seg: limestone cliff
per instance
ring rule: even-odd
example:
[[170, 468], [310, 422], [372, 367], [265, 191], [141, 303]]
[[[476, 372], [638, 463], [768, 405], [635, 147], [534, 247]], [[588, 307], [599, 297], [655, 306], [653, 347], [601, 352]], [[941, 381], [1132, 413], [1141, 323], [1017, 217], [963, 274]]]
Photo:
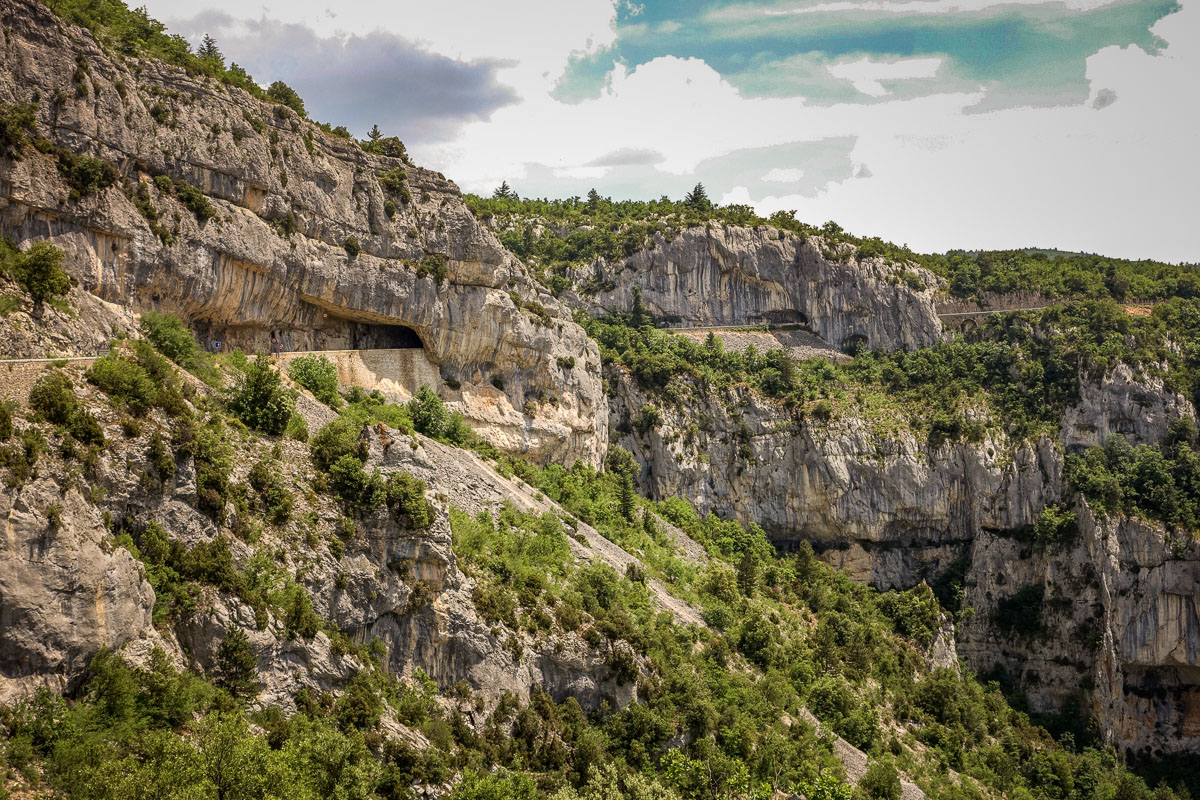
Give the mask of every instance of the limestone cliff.
[[[471, 453], [384, 428], [370, 430], [371, 463], [386, 475], [401, 468], [430, 479], [429, 492], [436, 502], [433, 525], [426, 529], [406, 529], [383, 510], [360, 517], [351, 532], [335, 532], [343, 512], [327, 497], [309, 491], [298, 500], [291, 524], [270, 528], [237, 521], [241, 511], [231, 502], [223, 525], [197, 510], [197, 470], [192, 456], [177, 452], [172, 476], [160, 481], [145, 460], [150, 437], [170, 434], [172, 422], [155, 410], [136, 428], [82, 379], [83, 365], [72, 364], [63, 369], [109, 441], [81, 468], [70, 456], [70, 435], [18, 417], [17, 432], [44, 430], [48, 447], [36, 462], [36, 479], [6, 484], [0, 495], [0, 622], [0, 702], [10, 702], [42, 684], [58, 690], [76, 689], [97, 649], [111, 647], [133, 663], [145, 663], [154, 647], [164, 650], [175, 663], [211, 673], [229, 626], [245, 630], [257, 660], [262, 703], [292, 708], [300, 688], [339, 692], [363, 666], [346, 642], [384, 642], [389, 672], [410, 676], [419, 666], [444, 687], [464, 680], [488, 705], [506, 692], [527, 699], [533, 686], [593, 708], [603, 701], [620, 706], [637, 697], [634, 683], [616, 679], [602, 654], [573, 632], [556, 637], [508, 634], [482, 620], [471, 594], [475, 584], [456, 565], [447, 515], [448, 499], [471, 511], [498, 511], [504, 502], [539, 513], [566, 513], [527, 486], [500, 477]], [[152, 524], [185, 549], [226, 542], [236, 568], [279, 590], [289, 575], [310, 595], [316, 613], [351, 638], [336, 642], [324, 628], [311, 635], [296, 635], [279, 607], [257, 607], [231, 588], [207, 584], [186, 610], [172, 618], [155, 618], [156, 596], [143, 565], [132, 554], [129, 536], [139, 537]], [[286, 484], [301, 487], [313, 478], [306, 444], [284, 439], [273, 442], [244, 430], [228, 430], [239, 454], [230, 481], [243, 482], [256, 459], [277, 457]], [[621, 569], [634, 558], [581, 522], [572, 549], [579, 560], [599, 559]], [[700, 622], [699, 613], [655, 586], [660, 605], [686, 622]], [[299, 411], [316, 426], [336, 416], [329, 409], [301, 394]], [[204, 385], [189, 381], [198, 405], [208, 401]]]
[[[907, 588], [925, 580], [946, 599], [960, 583], [962, 607], [971, 609], [957, 629], [957, 652], [972, 668], [985, 672], [1001, 666], [1022, 687], [1036, 711], [1060, 711], [1071, 704], [1095, 717], [1108, 741], [1139, 757], [1200, 750], [1200, 607], [1196, 601], [1200, 545], [1134, 519], [1095, 520], [1083, 499], [1069, 496], [1063, 474], [1065, 450], [1123, 434], [1136, 443], [1158, 443], [1174, 416], [1196, 414], [1189, 401], [1123, 365], [1083, 386], [1080, 402], [1065, 411], [1062, 440], [1012, 441], [993, 428], [980, 443], [948, 442], [935, 447], [894, 421], [848, 414], [832, 420], [802, 419], [746, 390], [684, 392], [676, 408], [644, 393], [623, 369], [610, 370], [611, 412], [621, 443], [642, 462], [641, 486], [650, 497], [686, 496], [702, 509], [725, 517], [756, 520], [781, 548], [810, 542], [825, 561], [881, 588]], [[1066, 542], [1036, 545], [1029, 531], [1051, 502], [1076, 505], [1080, 533]], [[1036, 617], [1027, 631], [1006, 626], [1003, 612], [1025, 587], [1027, 603], [1016, 612]], [[662, 423], [639, 432], [629, 424], [643, 406], [659, 402]]]
[[[714, 225], [684, 229], [669, 240], [659, 233], [653, 239], [653, 246], [641, 250], [620, 264], [597, 263], [581, 275], [603, 289], [595, 294], [570, 294], [567, 301], [592, 311], [629, 310], [632, 286], [640, 286], [648, 310], [663, 321], [691, 326], [747, 325], [767, 322], [806, 325], [829, 345], [842, 350], [862, 346], [888, 349], [926, 347], [943, 338], [932, 298], [940, 281], [929, 272], [911, 265], [900, 265], [878, 258], [859, 258], [853, 244], [827, 245], [819, 235], [803, 239], [793, 234], [764, 226], [754, 228]], [[923, 289], [912, 288], [901, 279], [907, 274]]]
[[[554, 298], [541, 293], [524, 268], [466, 209], [456, 186], [439, 174], [396, 159], [364, 153], [353, 141], [328, 134], [283, 106], [262, 102], [242, 91], [155, 61], [117, 56], [98, 46], [88, 31], [64, 24], [35, 0], [3, 0], [0, 15], [6, 34], [0, 53], [0, 103], [36, 103], [41, 150], [26, 147], [19, 160], [0, 158], [0, 232], [21, 243], [49, 238], [68, 253], [66, 268], [84, 289], [131, 312], [158, 309], [179, 313], [193, 324], [206, 347], [297, 350], [420, 346], [435, 372], [456, 388], [450, 400], [501, 447], [541, 460], [599, 462], [607, 444], [595, 346]], [[59, 172], [55, 147], [99, 158], [115, 169], [115, 184], [77, 198]], [[195, 213], [180, 198], [202, 207], [188, 186], [201, 190], [211, 212]]]

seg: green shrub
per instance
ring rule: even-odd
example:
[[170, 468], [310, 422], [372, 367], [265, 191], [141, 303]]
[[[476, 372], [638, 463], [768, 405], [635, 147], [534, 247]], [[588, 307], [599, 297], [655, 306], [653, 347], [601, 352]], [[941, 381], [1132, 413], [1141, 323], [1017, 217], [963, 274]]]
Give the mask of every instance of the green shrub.
[[7, 398], [0, 401], [0, 442], [6, 442], [13, 434], [13, 411], [15, 407], [15, 403]]
[[307, 424], [304, 418], [299, 413], [293, 413], [290, 418], [284, 432], [284, 437], [301, 442], [307, 442], [309, 438], [309, 432]]
[[56, 370], [40, 377], [30, 391], [29, 402], [31, 410], [47, 421], [57, 425], [66, 425], [78, 410], [78, 401], [75, 395], [72, 382], [66, 374]]
[[385, 485], [386, 504], [393, 517], [410, 529], [426, 529], [434, 522], [434, 509], [425, 497], [425, 482], [399, 470], [389, 475]]
[[471, 431], [464, 421], [461, 414], [448, 412], [441, 400], [428, 384], [423, 384], [406, 406], [413, 425], [418, 432], [437, 440], [457, 444], [465, 443], [471, 437]]
[[97, 420], [86, 409], [80, 408], [72, 416], [67, 425], [68, 432], [77, 440], [83, 444], [88, 445], [103, 446], [106, 441], [101, 427]]
[[304, 104], [301, 98], [292, 88], [282, 81], [273, 81], [266, 90], [267, 98], [291, 109], [304, 119], [307, 115]]
[[242, 629], [231, 623], [226, 629], [224, 637], [218, 649], [216, 657], [216, 684], [227, 691], [236, 699], [252, 699], [260, 693], [261, 687], [257, 680], [258, 663], [248, 637]]
[[215, 217], [217, 212], [208, 198], [200, 189], [182, 181], [178, 181], [175, 185], [176, 192], [180, 200], [194, 215], [201, 224]]
[[36, 318], [41, 316], [44, 302], [65, 296], [70, 290], [70, 278], [61, 267], [64, 253], [50, 242], [38, 242], [33, 244], [24, 252], [17, 255], [13, 260], [13, 275], [25, 289], [33, 302], [32, 316]]
[[893, 761], [889, 759], [872, 759], [866, 772], [860, 780], [857, 787], [859, 791], [868, 800], [900, 800], [902, 793], [902, 786], [899, 774]]
[[356, 257], [361, 251], [361, 247], [356, 237], [350, 234], [344, 241], [343, 246], [348, 256], [352, 259]]
[[213, 417], [204, 427], [195, 432], [190, 446], [194, 455], [198, 501], [199, 508], [219, 523], [224, 522], [226, 505], [230, 490], [229, 478], [233, 467], [234, 452], [224, 425], [219, 418]]
[[315, 612], [311, 599], [306, 591], [301, 586], [293, 586], [285, 606], [284, 624], [289, 636], [298, 636], [308, 639], [316, 635], [320, 628], [320, 621]]
[[271, 521], [278, 525], [284, 524], [291, 518], [294, 502], [292, 494], [287, 488], [277, 462], [261, 460], [254, 464], [249, 473], [248, 478], [250, 485], [259, 493]]
[[176, 469], [176, 463], [174, 455], [159, 431], [156, 430], [150, 437], [148, 442], [147, 457], [161, 481], [167, 482], [173, 479]]
[[40, 432], [32, 428], [28, 428], [23, 431], [15, 442], [0, 448], [0, 465], [8, 467], [10, 473], [8, 483], [13, 486], [19, 486], [31, 477], [39, 457], [47, 448], [47, 444]]
[[335, 409], [341, 404], [338, 392], [338, 375], [336, 366], [325, 356], [317, 355], [309, 355], [293, 360], [289, 367], [289, 376], [299, 384], [310, 391], [316, 399]]
[[283, 434], [294, 411], [294, 393], [283, 385], [279, 373], [271, 367], [267, 359], [260, 354], [247, 368], [230, 394], [229, 405], [231, 411], [250, 428], [272, 435]]
[[200, 350], [193, 335], [186, 325], [174, 314], [147, 311], [141, 317], [140, 328], [144, 334], [161, 353], [185, 369], [194, 369], [198, 364]]
[[322, 471], [329, 471], [338, 460], [345, 456], [352, 456], [358, 460], [361, 465], [367, 458], [366, 443], [360, 439], [363, 427], [362, 423], [347, 417], [340, 417], [328, 423], [320, 429], [310, 442], [310, 451], [315, 466]]
[[34, 103], [26, 104], [0, 104], [0, 156], [13, 158], [20, 161], [24, 147], [29, 143], [29, 136], [35, 132], [38, 106]]
[[118, 174], [114, 165], [104, 160], [86, 155], [77, 154], [65, 148], [56, 148], [58, 160], [58, 170], [71, 189], [71, 199], [79, 199], [106, 189], [117, 181]]
[[88, 381], [102, 390], [132, 415], [141, 416], [156, 404], [159, 392], [155, 383], [143, 367], [113, 352], [95, 361], [86, 374]]

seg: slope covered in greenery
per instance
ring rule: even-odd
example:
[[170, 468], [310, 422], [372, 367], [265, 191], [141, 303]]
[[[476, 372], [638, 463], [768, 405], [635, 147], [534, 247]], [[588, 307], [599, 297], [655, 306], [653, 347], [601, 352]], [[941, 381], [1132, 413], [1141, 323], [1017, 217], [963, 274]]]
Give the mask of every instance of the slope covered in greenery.
[[[65, 701], [45, 690], [0, 711], [4, 769], [23, 786], [43, 786], [66, 798], [301, 797], [404, 798], [415, 784], [457, 781], [454, 798], [615, 797], [647, 798], [770, 797], [775, 790], [807, 790], [812, 797], [849, 797], [828, 739], [805, 720], [807, 708], [830, 730], [872, 754], [874, 766], [857, 790], [865, 797], [895, 797], [899, 770], [937, 797], [1150, 798], [1150, 791], [1093, 740], [1094, 732], [1080, 719], [1055, 720], [1056, 730], [1073, 732], [1060, 743], [970, 674], [927, 667], [924, 652], [949, 618], [927, 588], [883, 593], [851, 582], [803, 549], [790, 555], [776, 553], [756, 526], [699, 515], [682, 499], [653, 504], [632, 494], [633, 460], [616, 447], [602, 473], [581, 465], [536, 467], [489, 449], [428, 391], [401, 407], [356, 390], [334, 400], [340, 415], [311, 438], [313, 474], [306, 488], [269, 463], [250, 471], [247, 487], [229, 481], [233, 452], [221, 431], [228, 424], [281, 431], [290, 427], [291, 398], [275, 372], [235, 355], [223, 369], [204, 362], [173, 320], [158, 314], [146, 324], [149, 340], [216, 383], [228, 374], [227, 390], [185, 402], [174, 368], [145, 344], [119, 349], [89, 377], [119, 410], [142, 404], [164, 410], [169, 440], [192, 441], [201, 486], [217, 495], [203, 507], [220, 515], [228, 498], [240, 508], [235, 532], [250, 541], [293, 517], [293, 505], [315, 489], [337, 498], [348, 521], [379, 503], [417, 529], [429, 519], [421, 485], [365, 472], [356, 433], [381, 422], [480, 450], [503, 474], [517, 475], [563, 507], [563, 515], [450, 513], [455, 554], [476, 583], [475, 602], [481, 614], [520, 647], [517, 632], [558, 638], [574, 635], [602, 654], [619, 682], [637, 683], [638, 701], [622, 709], [604, 705], [590, 711], [535, 690], [527, 704], [510, 697], [489, 708], [465, 685], [438, 687], [420, 673], [405, 681], [383, 671], [385, 653], [378, 641], [359, 645], [315, 615], [300, 586], [268, 561], [233, 559], [221, 542], [185, 549], [152, 527], [129, 534], [114, 521], [115, 540], [141, 558], [161, 598], [160, 626], [198, 612], [198, 593], [207, 585], [286, 619], [292, 636], [311, 637], [323, 630], [362, 663], [358, 676], [336, 696], [301, 691], [295, 715], [253, 703], [259, 691], [244, 634], [229, 628], [215, 664], [180, 671], [159, 654], [137, 669], [103, 651], [93, 659], [88, 680]], [[90, 435], [70, 427], [80, 399], [61, 379], [34, 397], [44, 441], [62, 438], [59, 458], [89, 460]], [[578, 520], [642, 558], [622, 575], [600, 563], [577, 563], [567, 545]], [[679, 624], [648, 600], [649, 577], [703, 609], [706, 627]], [[666, 525], [676, 525], [707, 552], [707, 563], [683, 558], [666, 534]], [[428, 747], [387, 734], [384, 716], [422, 732]], [[170, 469], [151, 444], [151, 463]]]
[[467, 204], [481, 220], [495, 224], [503, 244], [533, 267], [548, 286], [559, 292], [569, 284], [568, 270], [602, 258], [615, 263], [653, 245], [655, 235], [669, 240], [681, 229], [712, 224], [753, 227], [767, 226], [802, 238], [820, 236], [828, 258], [843, 259], [850, 253], [839, 244], [852, 244], [858, 258], [877, 257], [918, 264], [946, 280], [949, 296], [975, 299], [986, 293], [1035, 292], [1051, 299], [1110, 299], [1121, 301], [1200, 297], [1200, 269], [1195, 265], [1174, 265], [1147, 260], [1133, 261], [1094, 255], [1064, 254], [1056, 257], [1035, 249], [922, 254], [876, 237], [858, 237], [831, 220], [819, 226], [797, 220], [792, 212], [781, 211], [763, 218], [747, 205], [716, 206], [707, 200], [614, 201], [593, 193], [588, 197], [556, 200], [520, 198], [512, 192], [487, 198], [467, 194]]

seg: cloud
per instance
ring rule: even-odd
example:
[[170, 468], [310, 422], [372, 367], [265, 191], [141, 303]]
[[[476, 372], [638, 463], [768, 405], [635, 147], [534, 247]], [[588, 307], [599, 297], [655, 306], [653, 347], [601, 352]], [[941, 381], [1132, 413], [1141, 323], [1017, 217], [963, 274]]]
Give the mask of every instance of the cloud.
[[224, 13], [208, 12], [176, 24], [173, 29], [186, 36], [214, 35], [228, 60], [236, 62], [262, 82], [281, 77], [300, 94], [311, 117], [346, 126], [361, 136], [374, 124], [412, 143], [448, 139], [467, 121], [486, 120], [493, 111], [516, 101], [516, 91], [497, 82], [496, 71], [505, 64], [494, 60], [462, 61], [429, 51], [419, 44], [392, 34], [377, 31], [361, 35], [321, 36], [305, 25], [281, 23], [266, 16], [254, 21], [237, 20]]
[[804, 177], [805, 173], [803, 169], [798, 167], [790, 168], [786, 168], [774, 167], [762, 176], [761, 180], [765, 182], [780, 183], [793, 183], [798, 181]]
[[623, 148], [608, 153], [587, 163], [585, 166], [594, 167], [605, 167], [655, 164], [661, 162], [664, 158], [663, 154], [655, 150], [632, 148]]
[[1105, 88], [1106, 89], [1100, 89], [1092, 103], [1092, 107], [1097, 110], [1105, 108], [1117, 101], [1117, 95], [1114, 90]]
[[885, 87], [884, 83], [923, 78], [934, 78], [945, 61], [941, 58], [924, 58], [902, 59], [890, 61], [878, 61], [864, 57], [853, 61], [842, 61], [826, 67], [829, 74], [842, 79], [849, 80], [858, 91], [871, 97], [881, 97], [890, 93], [890, 89]]

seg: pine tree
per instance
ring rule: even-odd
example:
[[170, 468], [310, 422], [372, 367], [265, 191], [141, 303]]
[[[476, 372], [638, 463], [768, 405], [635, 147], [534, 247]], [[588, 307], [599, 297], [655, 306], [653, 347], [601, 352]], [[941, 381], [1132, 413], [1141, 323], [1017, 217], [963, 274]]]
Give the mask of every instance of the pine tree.
[[215, 39], [206, 33], [203, 38], [202, 44], [198, 51], [199, 58], [203, 61], [223, 69], [224, 67], [224, 58], [216, 43]]
[[621, 513], [628, 523], [635, 523], [636, 499], [636, 493], [634, 487], [634, 479], [640, 471], [641, 467], [629, 451], [617, 445], [610, 446], [606, 459], [606, 469], [618, 479], [618, 497]]
[[587, 213], [594, 214], [598, 209], [601, 197], [594, 187], [589, 190], [587, 198]]
[[373, 142], [378, 140], [383, 137], [383, 132], [379, 128], [377, 124], [373, 124], [372, 128], [368, 134], [368, 138]]
[[632, 476], [627, 474], [621, 476], [619, 488], [619, 502], [621, 513], [626, 521], [632, 523], [635, 519], [636, 502], [635, 501], [635, 493]]
[[217, 652], [217, 683], [228, 691], [235, 699], [244, 698], [248, 699], [257, 696], [261, 688], [255, 679], [257, 670], [257, 660], [246, 634], [242, 629], [231, 624], [227, 627], [225, 637]]
[[737, 580], [739, 589], [744, 596], [753, 598], [757, 586], [759, 567], [758, 560], [751, 550], [745, 550], [738, 566]]
[[632, 289], [633, 301], [630, 323], [633, 328], [640, 328], [648, 324], [650, 320], [646, 307], [643, 301], [642, 291], [640, 287], [635, 285]]
[[698, 182], [695, 186], [684, 198], [684, 204], [698, 211], [704, 211], [712, 209], [712, 204], [702, 183]]
[[505, 179], [501, 185], [494, 190], [493, 197], [507, 199], [517, 199], [517, 196]]

